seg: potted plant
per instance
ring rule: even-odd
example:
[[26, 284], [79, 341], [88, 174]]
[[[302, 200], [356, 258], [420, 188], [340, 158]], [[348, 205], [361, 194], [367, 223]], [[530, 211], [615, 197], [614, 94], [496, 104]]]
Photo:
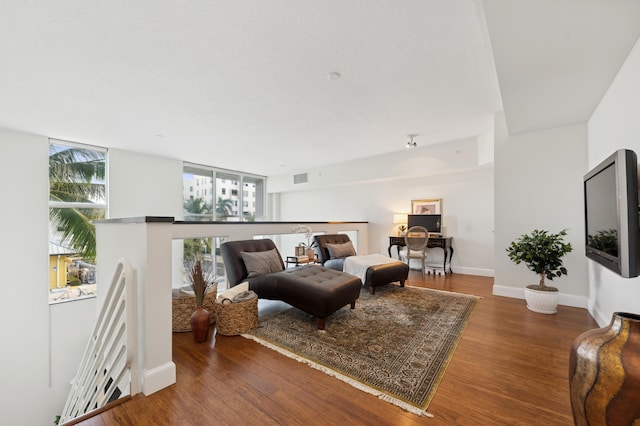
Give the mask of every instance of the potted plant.
[[190, 323], [195, 342], [202, 342], [207, 339], [210, 322], [210, 312], [204, 306], [204, 299], [207, 288], [213, 281], [211, 275], [203, 270], [201, 259], [196, 256], [187, 263], [188, 267], [188, 277], [194, 290], [196, 309], [190, 319]]
[[571, 243], [565, 243], [564, 238], [567, 234], [566, 229], [556, 233], [536, 229], [529, 234], [524, 234], [510, 244], [506, 250], [510, 259], [517, 264], [523, 263], [532, 271], [539, 275], [540, 279], [538, 285], [526, 285], [525, 290], [525, 299], [530, 310], [541, 313], [552, 314], [557, 311], [558, 297], [558, 288], [545, 285], [545, 278], [550, 280], [567, 274], [567, 270], [563, 265], [563, 256], [572, 251]]

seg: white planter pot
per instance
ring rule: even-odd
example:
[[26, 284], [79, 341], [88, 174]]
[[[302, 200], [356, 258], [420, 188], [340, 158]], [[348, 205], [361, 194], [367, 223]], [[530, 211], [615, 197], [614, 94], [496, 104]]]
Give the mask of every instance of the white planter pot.
[[542, 291], [530, 289], [525, 287], [525, 299], [527, 303], [527, 308], [532, 311], [544, 314], [555, 314], [557, 311], [558, 299], [559, 291]]

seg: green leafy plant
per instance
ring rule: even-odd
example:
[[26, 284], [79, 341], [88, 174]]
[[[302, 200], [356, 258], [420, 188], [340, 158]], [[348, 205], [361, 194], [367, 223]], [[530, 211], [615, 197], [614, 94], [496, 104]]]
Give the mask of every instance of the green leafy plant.
[[551, 233], [545, 230], [537, 230], [537, 229], [528, 234], [524, 234], [510, 244], [506, 250], [510, 259], [517, 264], [523, 263], [532, 271], [540, 275], [540, 282], [536, 285], [528, 285], [527, 288], [544, 291], [557, 291], [557, 288], [545, 285], [545, 278], [552, 280], [556, 277], [560, 277], [567, 274], [567, 270], [563, 265], [563, 259], [564, 255], [572, 251], [572, 247], [570, 243], [565, 243], [564, 238], [567, 234], [566, 229], [556, 233]]
[[[104, 183], [106, 168], [105, 153], [88, 149], [62, 146], [55, 144], [49, 144], [49, 202], [76, 203], [93, 203], [105, 200], [106, 194], [106, 187]], [[63, 240], [69, 240], [70, 245], [80, 253], [85, 260], [94, 261], [96, 254], [95, 227], [92, 221], [104, 218], [105, 210], [100, 208], [50, 207], [49, 212], [50, 223], [53, 227], [61, 232]]]

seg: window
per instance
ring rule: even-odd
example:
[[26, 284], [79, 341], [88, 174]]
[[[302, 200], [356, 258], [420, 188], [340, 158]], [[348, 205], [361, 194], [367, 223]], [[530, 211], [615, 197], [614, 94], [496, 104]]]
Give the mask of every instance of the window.
[[243, 180], [248, 194], [247, 195], [249, 199], [254, 200], [251, 206], [243, 210], [243, 215], [246, 219], [251, 220], [251, 218], [265, 217], [266, 213], [266, 179], [249, 176], [245, 176]]
[[86, 297], [95, 295], [95, 262], [96, 252], [95, 229], [91, 221], [105, 218], [107, 210], [107, 190], [106, 167], [107, 153], [105, 149], [51, 139], [49, 145], [49, 284], [50, 302], [55, 302]]
[[[265, 217], [266, 208], [263, 203], [266, 198], [266, 181], [265, 177], [230, 171], [185, 163], [183, 170], [183, 185], [184, 191], [183, 204], [185, 220], [191, 221], [195, 220], [220, 221], [238, 220], [251, 221]], [[203, 186], [203, 197], [189, 200], [187, 188], [197, 182]], [[239, 185], [243, 185], [247, 191], [238, 191]], [[239, 204], [245, 206], [241, 212], [238, 208]], [[248, 204], [249, 199], [258, 201]], [[252, 203], [255, 207], [249, 207]]]
[[188, 221], [208, 221], [212, 220], [213, 204], [213, 200], [209, 191], [209, 195], [200, 196], [198, 189], [196, 197], [189, 197], [186, 188], [203, 185], [206, 187], [211, 187], [213, 181], [212, 172], [210, 171], [184, 167], [183, 172], [183, 203], [184, 219]]

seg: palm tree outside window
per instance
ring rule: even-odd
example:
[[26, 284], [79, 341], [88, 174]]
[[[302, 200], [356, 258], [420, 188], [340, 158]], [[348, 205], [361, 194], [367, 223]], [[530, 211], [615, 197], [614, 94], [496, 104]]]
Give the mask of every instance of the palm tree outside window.
[[50, 140], [49, 149], [49, 234], [50, 292], [52, 301], [95, 295], [95, 267], [96, 245], [94, 220], [105, 218], [107, 209], [106, 149], [81, 145], [63, 141]]

